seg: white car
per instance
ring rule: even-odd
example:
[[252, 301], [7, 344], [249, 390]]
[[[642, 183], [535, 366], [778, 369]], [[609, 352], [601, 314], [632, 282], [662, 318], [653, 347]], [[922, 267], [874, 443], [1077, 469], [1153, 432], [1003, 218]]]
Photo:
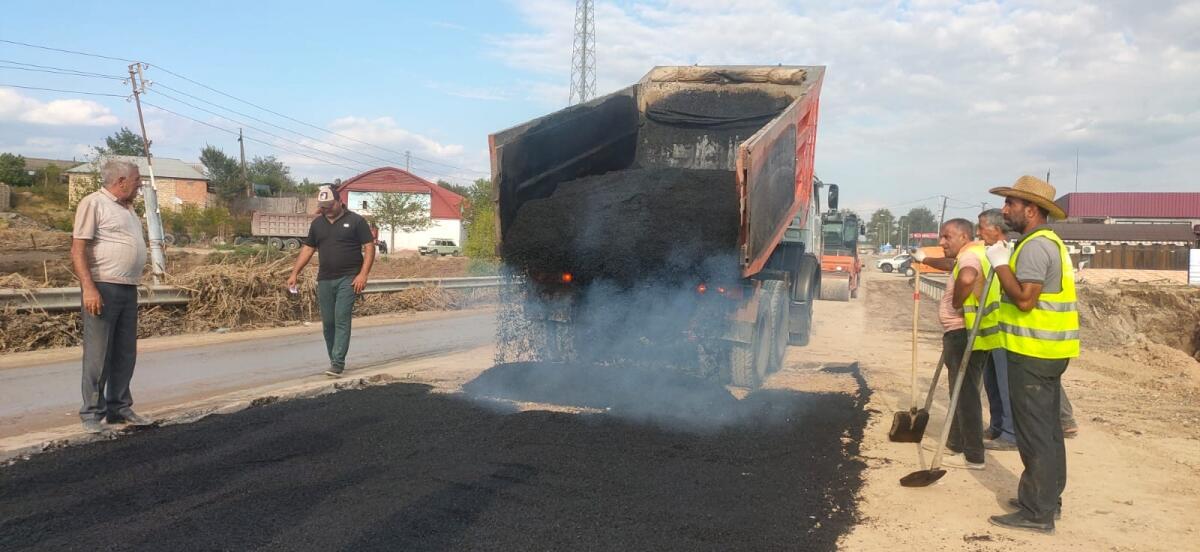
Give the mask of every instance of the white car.
[[903, 272], [911, 266], [913, 258], [909, 253], [904, 253], [894, 257], [882, 259], [876, 261], [876, 267], [885, 273], [889, 273], [894, 271], [899, 272]]

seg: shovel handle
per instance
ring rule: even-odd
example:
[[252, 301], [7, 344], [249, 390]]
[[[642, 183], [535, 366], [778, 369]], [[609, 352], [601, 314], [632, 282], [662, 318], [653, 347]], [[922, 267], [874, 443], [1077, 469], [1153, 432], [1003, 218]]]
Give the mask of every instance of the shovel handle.
[[[942, 429], [941, 435], [935, 449], [935, 454], [929, 470], [935, 470], [940, 468], [945, 442], [948, 437], [959, 399], [962, 385], [973, 347], [983, 316], [983, 310], [982, 306], [978, 312], [971, 329], [955, 381], [946, 421]], [[989, 272], [982, 296], [985, 302], [995, 279], [995, 270]]]
[[911, 404], [913, 409], [916, 409], [918, 402], [917, 369], [918, 361], [918, 354], [917, 350], [920, 295], [919, 282], [914, 282], [914, 287], [913, 296], [914, 302], [912, 326], [912, 358], [911, 381]]

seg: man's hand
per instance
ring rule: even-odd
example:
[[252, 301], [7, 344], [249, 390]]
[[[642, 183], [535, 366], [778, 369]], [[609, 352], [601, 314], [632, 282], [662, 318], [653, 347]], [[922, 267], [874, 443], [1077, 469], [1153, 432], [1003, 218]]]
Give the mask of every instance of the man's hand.
[[364, 274], [358, 274], [352, 282], [352, 288], [356, 294], [361, 294], [367, 282], [367, 276]]
[[993, 267], [1008, 266], [1012, 254], [1011, 245], [1008, 241], [1000, 241], [986, 248], [986, 256]]
[[918, 248], [913, 252], [912, 256], [915, 261], [919, 263], [923, 263], [927, 256], [927, 255], [922, 249]]
[[297, 275], [293, 273], [289, 277], [286, 283], [287, 288], [290, 289], [295, 288], [297, 284]]
[[83, 307], [86, 312], [94, 316], [100, 316], [102, 311], [103, 301], [98, 289], [94, 286], [86, 287], [82, 290], [82, 295]]

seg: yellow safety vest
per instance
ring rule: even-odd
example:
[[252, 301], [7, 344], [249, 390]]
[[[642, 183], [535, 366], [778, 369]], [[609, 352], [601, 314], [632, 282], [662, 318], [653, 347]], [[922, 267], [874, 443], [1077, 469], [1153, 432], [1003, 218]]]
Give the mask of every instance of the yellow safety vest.
[[[993, 282], [990, 288], [986, 290], [987, 295], [984, 301], [983, 316], [973, 345], [972, 350], [986, 351], [1003, 348], [1004, 342], [999, 326], [999, 316], [998, 311], [1000, 307], [1002, 287], [998, 282]], [[973, 291], [963, 302], [964, 319], [965, 327], [969, 332], [974, 326], [976, 314], [979, 310], [979, 300]], [[980, 286], [986, 286], [986, 280], [992, 269], [990, 263], [987, 258], [984, 246], [977, 244], [967, 248], [966, 252], [974, 255], [979, 259], [981, 267]], [[956, 282], [959, 272], [959, 267], [957, 263], [951, 274], [951, 283]], [[952, 287], [946, 292], [952, 292]]]
[[1002, 296], [999, 312], [999, 325], [1005, 349], [1027, 356], [1045, 359], [1061, 359], [1078, 357], [1080, 352], [1079, 335], [1079, 319], [1076, 304], [1077, 299], [1071, 262], [1067, 249], [1061, 239], [1051, 229], [1040, 229], [1018, 243], [1009, 264], [1015, 276], [1023, 247], [1031, 239], [1038, 236], [1046, 237], [1055, 243], [1060, 251], [1062, 271], [1061, 291], [1057, 293], [1041, 293], [1034, 308], [1028, 312], [1021, 311], [1007, 295]]

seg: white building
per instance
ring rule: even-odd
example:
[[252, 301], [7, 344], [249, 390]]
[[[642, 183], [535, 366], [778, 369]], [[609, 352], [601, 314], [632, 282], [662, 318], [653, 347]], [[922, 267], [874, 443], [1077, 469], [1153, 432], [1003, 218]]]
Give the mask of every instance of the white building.
[[388, 251], [413, 250], [428, 243], [430, 239], [450, 239], [462, 247], [465, 236], [462, 219], [464, 197], [405, 171], [391, 167], [384, 167], [366, 172], [345, 181], [339, 189], [342, 201], [353, 211], [369, 218], [371, 205], [377, 194], [396, 193], [414, 196], [423, 203], [434, 224], [429, 229], [410, 233], [396, 232], [394, 244], [389, 227], [380, 226], [379, 239], [388, 243]]

